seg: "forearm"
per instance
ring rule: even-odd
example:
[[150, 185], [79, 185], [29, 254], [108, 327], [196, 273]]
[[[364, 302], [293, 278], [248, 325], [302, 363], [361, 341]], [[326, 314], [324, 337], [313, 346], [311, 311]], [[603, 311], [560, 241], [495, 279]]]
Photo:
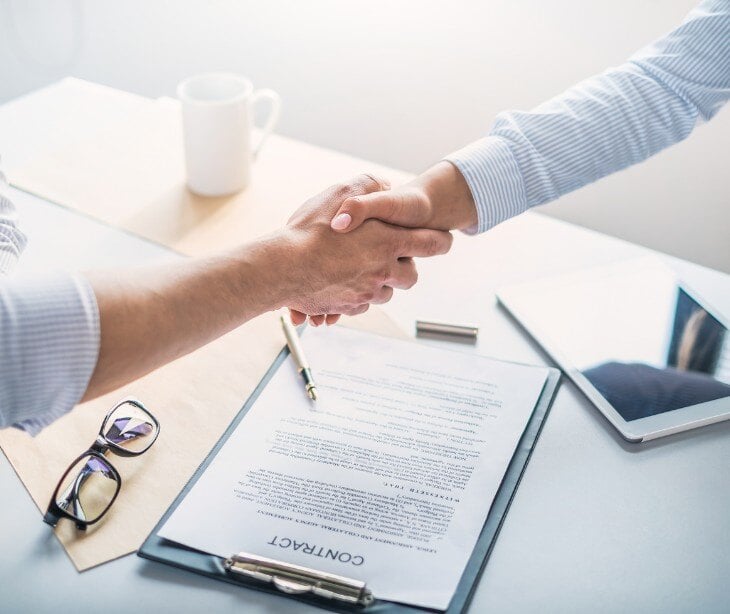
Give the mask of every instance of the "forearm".
[[638, 53], [623, 65], [580, 83], [530, 112], [505, 112], [498, 116], [488, 137], [447, 157], [461, 170], [470, 187], [479, 213], [479, 231], [484, 230], [533, 206], [548, 202], [604, 176], [630, 166], [687, 137], [700, 119], [710, 119], [730, 96], [730, 51], [730, 15], [727, 2], [705, 2], [688, 16], [687, 20], [673, 32]]
[[476, 226], [478, 221], [476, 208], [471, 190], [462, 173], [451, 162], [441, 161], [411, 181], [410, 186], [423, 191], [430, 206], [429, 219], [425, 222], [428, 227], [443, 230], [452, 230], [456, 229], [465, 230]]
[[198, 348], [262, 313], [282, 307], [291, 295], [291, 281], [288, 277], [291, 267], [287, 265], [287, 250], [280, 237], [265, 239], [213, 257], [112, 275], [108, 272], [88, 274], [99, 308], [101, 337], [98, 361], [84, 396], [87, 400], [114, 389]]
[[450, 234], [420, 229], [411, 231], [374, 222], [349, 239], [333, 233], [328, 225], [333, 213], [347, 197], [383, 190], [383, 185], [366, 174], [317, 194], [294, 213], [286, 228], [237, 249], [208, 258], [135, 271], [91, 273], [83, 277], [62, 274], [34, 280], [11, 280], [0, 282], [0, 352], [4, 362], [0, 374], [0, 428], [15, 424], [34, 434], [78, 403], [108, 392], [194, 350], [264, 312], [287, 306], [305, 314], [363, 313], [371, 302], [386, 302], [395, 288], [409, 288], [417, 279], [413, 259], [447, 252], [451, 244]]

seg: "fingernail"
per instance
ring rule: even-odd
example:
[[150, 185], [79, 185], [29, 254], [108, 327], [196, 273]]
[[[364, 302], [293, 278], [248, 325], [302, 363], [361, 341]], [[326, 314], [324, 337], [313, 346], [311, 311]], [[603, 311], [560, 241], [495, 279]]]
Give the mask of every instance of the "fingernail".
[[351, 216], [347, 213], [343, 213], [338, 215], [332, 220], [331, 224], [331, 228], [335, 230], [343, 230], [347, 228], [350, 224], [352, 220]]

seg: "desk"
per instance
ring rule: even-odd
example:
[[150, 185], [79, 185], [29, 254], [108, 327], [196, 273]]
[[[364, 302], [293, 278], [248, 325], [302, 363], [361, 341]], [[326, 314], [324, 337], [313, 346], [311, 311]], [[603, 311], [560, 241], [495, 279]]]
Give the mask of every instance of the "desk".
[[[475, 596], [471, 612], [650, 612], [727, 611], [727, 583], [730, 573], [730, 422], [640, 445], [626, 444], [568, 381], [564, 380]], [[141, 611], [178, 612], [220, 611], [271, 612], [317, 611], [271, 595], [244, 590], [129, 556], [79, 575], [73, 568], [5, 459], [0, 457], [0, 551], [0, 612], [99, 612]], [[475, 323], [480, 327], [479, 345], [473, 351], [509, 360], [544, 364], [547, 359], [495, 304], [494, 289], [500, 285], [645, 254], [648, 250], [530, 212], [476, 238], [457, 236], [451, 256], [419, 262], [421, 280], [411, 292], [398, 294], [385, 310], [410, 332], [416, 317]], [[16, 190], [12, 191], [31, 242], [20, 268], [114, 266], [152, 262], [178, 257], [163, 248]], [[665, 258], [703, 297], [725, 313], [730, 313], [730, 277], [680, 260]]]

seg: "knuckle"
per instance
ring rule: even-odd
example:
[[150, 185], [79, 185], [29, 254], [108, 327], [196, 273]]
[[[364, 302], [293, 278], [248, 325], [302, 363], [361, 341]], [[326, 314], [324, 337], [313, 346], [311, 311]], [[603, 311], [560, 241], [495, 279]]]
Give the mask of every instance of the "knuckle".
[[389, 238], [389, 246], [391, 250], [391, 254], [396, 256], [407, 251], [409, 241], [408, 240], [409, 236], [407, 231], [396, 230]]
[[342, 202], [342, 208], [350, 213], [357, 212], [362, 209], [364, 204], [362, 200], [359, 196], [349, 196]]
[[401, 276], [397, 281], [399, 286], [403, 289], [407, 290], [413, 287], [417, 283], [418, 279], [418, 274], [414, 269], [408, 271]]
[[345, 193], [351, 195], [359, 195], [368, 193], [379, 189], [379, 183], [370, 175], [366, 173], [363, 173], [353, 178], [348, 182], [345, 183]]
[[403, 249], [403, 241], [397, 236], [389, 238], [383, 247], [382, 253], [391, 260], [396, 259], [401, 253]]
[[359, 182], [364, 186], [366, 190], [377, 190], [382, 189], [382, 183], [377, 177], [370, 173], [365, 172], [361, 174], [358, 178]]
[[435, 232], [430, 232], [427, 238], [426, 244], [428, 253], [434, 255], [443, 253], [444, 246], [445, 244], [441, 235]]
[[333, 191], [337, 197], [345, 198], [350, 193], [351, 189], [351, 185], [347, 182], [339, 182], [333, 186]]
[[374, 180], [371, 174], [367, 172], [362, 172], [355, 176], [354, 183], [361, 185], [366, 185], [372, 183]]
[[446, 235], [444, 243], [444, 248], [443, 253], [447, 253], [451, 248], [453, 244], [454, 239], [453, 235], [449, 232], [450, 233], [446, 233]]
[[360, 304], [359, 297], [359, 293], [357, 290], [353, 289], [347, 293], [347, 297], [343, 302], [345, 308], [351, 309], [356, 306]]
[[373, 282], [376, 288], [383, 287], [391, 277], [392, 273], [390, 267], [386, 266], [382, 267], [375, 273]]

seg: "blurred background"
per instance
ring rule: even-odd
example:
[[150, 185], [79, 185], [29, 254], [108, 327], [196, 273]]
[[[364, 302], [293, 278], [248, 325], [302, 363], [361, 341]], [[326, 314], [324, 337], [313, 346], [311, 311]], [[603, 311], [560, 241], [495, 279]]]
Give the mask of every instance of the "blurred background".
[[[417, 173], [449, 152], [485, 134], [497, 112], [509, 108], [528, 109], [584, 78], [623, 61], [634, 51], [679, 23], [696, 2], [692, 0], [614, 0], [605, 3], [580, 0], [487, 0], [483, 1], [327, 0], [199, 0], [151, 1], [135, 0], [0, 0], [0, 103], [70, 75], [152, 97], [174, 95], [176, 83], [188, 75], [215, 70], [237, 71], [251, 78], [257, 87], [270, 87], [282, 94], [284, 105], [279, 133]], [[540, 209], [546, 213], [730, 273], [730, 110], [724, 109], [713, 121], [698, 128], [688, 140], [639, 165], [584, 188]]]

